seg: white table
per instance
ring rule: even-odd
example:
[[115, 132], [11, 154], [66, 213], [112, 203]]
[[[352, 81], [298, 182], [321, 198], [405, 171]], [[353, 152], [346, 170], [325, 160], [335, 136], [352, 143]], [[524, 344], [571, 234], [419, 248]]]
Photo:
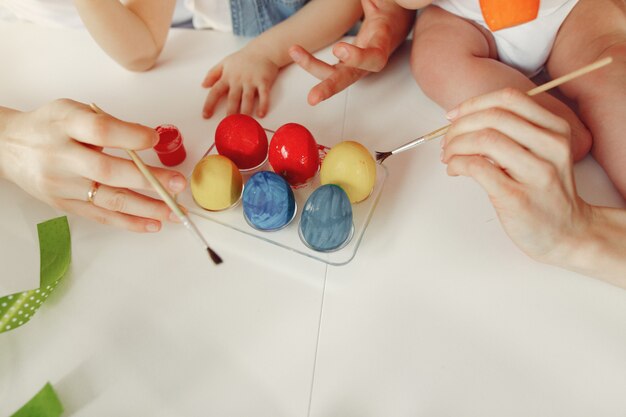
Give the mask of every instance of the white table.
[[[389, 160], [389, 176], [381, 199], [355, 259], [347, 265], [334, 268], [204, 220], [201, 227], [227, 262], [215, 269], [181, 227], [169, 226], [158, 235], [136, 235], [69, 216], [73, 246], [71, 273], [28, 325], [0, 336], [0, 415], [8, 415], [31, 397], [47, 381], [53, 382], [70, 416], [434, 416], [453, 415], [476, 416], [624, 416], [626, 412], [626, 292], [591, 279], [533, 262], [516, 249], [503, 233], [483, 192], [469, 180], [447, 177], [439, 159], [439, 145], [435, 142]], [[188, 174], [209, 143], [225, 108], [207, 122], [199, 116], [205, 93], [199, 85], [209, 67], [243, 43], [229, 35], [173, 29], [158, 66], [146, 74], [129, 73], [112, 63], [83, 31], [42, 29], [28, 25], [4, 24], [0, 26], [0, 104], [27, 110], [60, 96], [95, 103], [116, 116], [153, 126], [166, 122], [178, 125], [185, 135], [189, 157], [180, 170]], [[318, 137], [356, 139], [373, 150], [385, 150], [445, 123], [440, 109], [423, 96], [410, 75], [405, 47], [382, 74], [373, 76], [313, 109], [304, 100], [315, 80], [295, 67], [286, 68], [273, 90], [271, 112], [262, 124], [274, 128], [292, 120], [308, 126]], [[21, 242], [21, 255], [1, 262], [18, 271], [36, 260], [36, 223], [60, 214], [4, 181], [0, 182], [0, 246]], [[577, 166], [578, 187], [588, 201], [625, 206], [595, 162], [589, 158]], [[37, 277], [5, 280], [24, 290], [36, 285]], [[144, 152], [146, 162], [157, 164], [156, 156]]]

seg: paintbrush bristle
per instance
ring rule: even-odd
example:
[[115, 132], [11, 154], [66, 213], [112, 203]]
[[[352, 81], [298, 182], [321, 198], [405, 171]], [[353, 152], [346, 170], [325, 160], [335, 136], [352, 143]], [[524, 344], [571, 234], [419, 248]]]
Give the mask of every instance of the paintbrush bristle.
[[379, 164], [382, 164], [388, 157], [392, 155], [392, 152], [376, 152], [376, 159]]
[[217, 265], [222, 263], [223, 261], [221, 257], [215, 252], [211, 249], [211, 248], [207, 247], [207, 251], [209, 255], [213, 262]]

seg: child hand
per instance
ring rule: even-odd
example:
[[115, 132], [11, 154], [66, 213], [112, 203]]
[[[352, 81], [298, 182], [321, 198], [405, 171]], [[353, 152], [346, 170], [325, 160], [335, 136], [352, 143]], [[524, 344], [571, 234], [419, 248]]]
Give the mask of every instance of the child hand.
[[299, 45], [294, 45], [289, 49], [289, 53], [294, 62], [306, 71], [321, 81], [311, 89], [308, 95], [307, 100], [310, 105], [314, 106], [342, 91], [363, 77], [368, 73], [366, 70], [346, 65], [342, 63], [331, 65], [314, 57], [314, 56]]
[[202, 84], [203, 88], [211, 88], [203, 106], [203, 118], [209, 118], [214, 114], [215, 108], [222, 97], [227, 95], [227, 114], [241, 113], [248, 115], [252, 114], [255, 103], [258, 96], [257, 117], [263, 117], [267, 114], [269, 107], [269, 96], [270, 90], [278, 74], [279, 66], [261, 52], [255, 51], [248, 47], [245, 47], [239, 51], [228, 56], [208, 72]]
[[442, 160], [447, 166], [448, 174], [454, 176], [462, 175], [471, 177], [479, 183], [487, 193], [507, 234], [527, 255], [539, 261], [571, 268], [574, 254], [585, 240], [592, 236], [591, 228], [594, 209], [577, 196], [572, 166], [571, 135], [568, 123], [545, 109], [523, 93], [512, 89], [505, 89], [469, 100], [451, 112], [452, 124], [442, 143]]
[[364, 12], [364, 20], [353, 44], [342, 42], [337, 43], [333, 48], [333, 53], [341, 62], [332, 66], [318, 59], [298, 45], [293, 46], [289, 51], [291, 57], [298, 65], [322, 81], [310, 90], [308, 97], [309, 104], [314, 105], [329, 98], [338, 93], [371, 72], [379, 72], [385, 67], [391, 54], [405, 38], [415, 17], [415, 12], [404, 9], [392, 2], [379, 0], [361, 0]]

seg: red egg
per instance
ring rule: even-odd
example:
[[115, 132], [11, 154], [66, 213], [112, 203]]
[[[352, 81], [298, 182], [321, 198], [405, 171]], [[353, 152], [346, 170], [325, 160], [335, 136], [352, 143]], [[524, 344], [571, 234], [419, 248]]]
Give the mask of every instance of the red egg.
[[317, 173], [319, 166], [319, 155], [317, 143], [310, 132], [304, 126], [294, 123], [288, 123], [279, 128], [271, 139], [269, 153], [269, 161], [273, 170], [284, 178], [290, 185], [295, 186], [305, 183], [309, 180]]
[[215, 143], [218, 153], [231, 159], [239, 169], [248, 169], [256, 167], [263, 163], [267, 157], [268, 147], [268, 142], [266, 134], [262, 127], [256, 120], [249, 116], [241, 114], [236, 114], [225, 117], [218, 125], [215, 134]]

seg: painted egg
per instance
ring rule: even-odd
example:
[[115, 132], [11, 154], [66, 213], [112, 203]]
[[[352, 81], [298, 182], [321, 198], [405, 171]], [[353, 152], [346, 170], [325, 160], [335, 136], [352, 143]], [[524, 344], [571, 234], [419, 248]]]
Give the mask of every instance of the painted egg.
[[337, 250], [346, 245], [353, 233], [353, 217], [351, 204], [345, 191], [336, 185], [330, 184], [319, 187], [310, 195], [305, 204], [302, 213], [299, 228], [300, 237], [306, 245], [315, 250], [325, 252]]
[[365, 200], [371, 193], [374, 187], [376, 179], [376, 164], [370, 153], [364, 146], [357, 142], [351, 141], [344, 141], [334, 146], [327, 154], [322, 163], [320, 171], [320, 180], [321, 184], [336, 184], [345, 190], [352, 204]]
[[251, 226], [257, 229], [265, 231], [271, 231], [280, 229], [286, 226], [295, 217], [296, 207], [294, 195], [292, 190], [288, 183], [280, 176], [273, 172], [265, 171], [254, 173], [246, 183], [243, 194], [243, 205], [244, 217]]
[[287, 180], [287, 182], [293, 186], [300, 185], [305, 183], [315, 176], [319, 168], [319, 153], [317, 144], [313, 136], [304, 126], [294, 123], [289, 123], [280, 127], [275, 133], [270, 141], [269, 152], [269, 161], [273, 170]]
[[230, 207], [236, 203], [240, 198], [243, 186], [243, 178], [238, 168], [231, 160], [224, 156], [220, 155], [209, 155], [200, 160], [194, 169], [191, 178], [191, 191], [194, 199], [198, 205], [208, 210], [215, 211], [223, 210]]
[[233, 114], [223, 119], [217, 127], [215, 134], [215, 143], [218, 153], [227, 157], [233, 161], [239, 169], [249, 169], [254, 168], [262, 164], [266, 160], [268, 149], [268, 143], [267, 136], [263, 128], [256, 120], [249, 116], [241, 114]]

